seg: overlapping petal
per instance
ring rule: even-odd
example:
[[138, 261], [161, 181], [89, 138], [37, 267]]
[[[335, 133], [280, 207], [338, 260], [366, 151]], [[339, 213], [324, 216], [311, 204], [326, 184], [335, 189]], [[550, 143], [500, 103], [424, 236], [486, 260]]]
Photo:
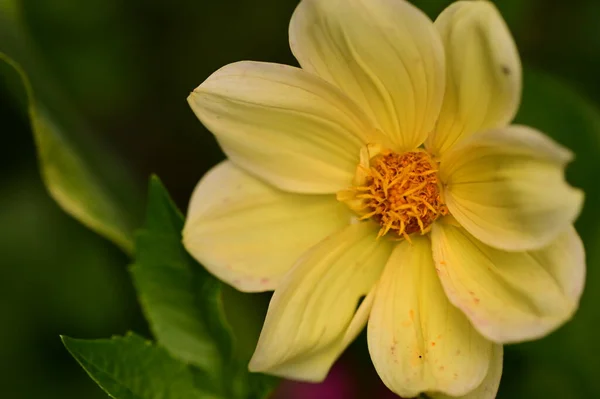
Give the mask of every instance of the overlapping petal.
[[437, 391], [456, 396], [465, 394], [480, 386], [487, 372], [492, 352], [492, 344], [475, 331], [463, 313], [449, 302], [436, 275], [429, 238], [416, 236], [412, 244], [404, 240], [395, 247], [376, 289], [374, 302], [368, 324], [368, 337], [369, 349], [375, 366], [384, 383], [393, 391], [403, 397], [413, 397], [422, 392]]
[[582, 208], [583, 192], [569, 186], [564, 177], [565, 166], [572, 158], [571, 153], [534, 129], [520, 126], [512, 126], [502, 129], [492, 130], [474, 135], [458, 144], [441, 158], [440, 177], [445, 186], [445, 199], [451, 213], [463, 227], [480, 240], [489, 245], [511, 251], [535, 249], [546, 245], [573, 223]]
[[379, 141], [371, 121], [356, 105], [332, 85], [317, 77], [300, 69], [283, 65], [253, 62], [240, 62], [225, 66], [216, 72], [191, 93], [187, 100], [195, 114], [216, 137], [227, 156], [237, 165], [284, 190], [305, 193], [333, 193], [347, 186], [352, 179], [361, 146], [368, 142]]
[[583, 246], [575, 230], [570, 227], [545, 248], [526, 252], [508, 252], [495, 249], [479, 241], [464, 229], [451, 224], [439, 223], [433, 226], [432, 235], [434, 256], [438, 273], [445, 291], [451, 302], [462, 310], [481, 333], [495, 342], [506, 343], [534, 339], [544, 336], [569, 319], [576, 309], [583, 287], [585, 272], [585, 259]]
[[432, 399], [495, 399], [499, 386], [501, 378], [503, 366], [503, 347], [500, 345], [494, 345], [491, 359], [487, 374], [481, 384], [474, 390], [465, 395], [458, 397], [448, 395], [434, 392], [432, 393], [428, 393], [428, 397]]
[[428, 139], [427, 146], [434, 154], [443, 153], [459, 140], [479, 131], [506, 126], [512, 121], [520, 104], [522, 84], [522, 69], [517, 49], [509, 30], [500, 14], [492, 2], [485, 1], [458, 1], [447, 8], [434, 23], [443, 40], [446, 54], [446, 91], [440, 116], [435, 131]]
[[183, 242], [187, 250], [215, 276], [242, 291], [263, 291], [276, 289], [279, 281], [302, 253], [326, 237], [348, 225], [352, 214], [331, 195], [302, 195], [283, 192], [249, 175], [226, 160], [208, 172], [198, 185], [191, 198], [183, 234]]
[[426, 15], [405, 0], [303, 0], [294, 13], [290, 26], [290, 44], [293, 52], [303, 69], [315, 73], [339, 87], [351, 98], [363, 107], [368, 114], [377, 120], [380, 128], [394, 141], [396, 150], [412, 150], [421, 144], [433, 129], [441, 106], [445, 84], [444, 52], [439, 35]]
[[[366, 323], [373, 296], [367, 296], [377, 281], [391, 251], [391, 243], [375, 241], [377, 226], [369, 222], [350, 225], [344, 230], [331, 236], [305, 254], [284, 278], [272, 298], [257, 347], [249, 366], [252, 371], [260, 371], [289, 378], [316, 382], [324, 379], [330, 367], [345, 348], [356, 336]], [[360, 298], [367, 297], [357, 310]]]

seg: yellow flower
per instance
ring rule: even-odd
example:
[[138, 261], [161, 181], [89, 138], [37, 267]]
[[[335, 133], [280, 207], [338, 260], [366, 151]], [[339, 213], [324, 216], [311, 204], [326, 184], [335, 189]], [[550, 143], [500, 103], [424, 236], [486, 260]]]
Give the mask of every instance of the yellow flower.
[[188, 99], [195, 114], [215, 136], [229, 159], [214, 168], [200, 182], [192, 195], [183, 236], [185, 248], [213, 274], [244, 292], [275, 290], [250, 369], [300, 380], [321, 381], [342, 351], [368, 323], [368, 346], [376, 369], [387, 386], [402, 397], [413, 397], [424, 391], [435, 397], [493, 398], [496, 394], [502, 369], [502, 344], [534, 339], [547, 334], [572, 317], [583, 289], [585, 267], [583, 247], [572, 225], [582, 206], [583, 194], [564, 182], [564, 169], [572, 154], [532, 128], [509, 125], [518, 109], [521, 92], [521, 68], [518, 52], [503, 20], [491, 2], [462, 0], [453, 4], [433, 23], [420, 11], [404, 0], [302, 0], [293, 16], [289, 30], [291, 47], [302, 68], [255, 62], [241, 62], [222, 67], [197, 88]]

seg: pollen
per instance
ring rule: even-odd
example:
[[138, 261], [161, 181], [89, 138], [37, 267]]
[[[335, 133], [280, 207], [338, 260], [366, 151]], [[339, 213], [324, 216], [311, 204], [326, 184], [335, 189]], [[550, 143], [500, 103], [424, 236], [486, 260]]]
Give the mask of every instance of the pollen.
[[389, 151], [383, 151], [369, 161], [369, 165], [359, 165], [363, 183], [338, 194], [338, 199], [342, 198], [351, 199], [349, 205], [361, 215], [360, 220], [372, 219], [380, 224], [381, 228], [378, 234], [378, 238], [391, 234], [396, 237], [410, 240], [410, 234], [417, 233], [422, 235], [429, 232], [434, 221], [440, 217], [448, 214], [448, 210], [442, 199], [436, 164], [426, 151], [413, 151], [400, 154]]

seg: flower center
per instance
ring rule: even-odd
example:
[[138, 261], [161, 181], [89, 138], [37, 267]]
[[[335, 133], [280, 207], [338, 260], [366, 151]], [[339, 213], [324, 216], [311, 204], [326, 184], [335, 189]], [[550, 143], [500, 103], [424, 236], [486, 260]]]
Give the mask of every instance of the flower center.
[[400, 154], [385, 150], [372, 157], [361, 154], [361, 162], [358, 166], [353, 188], [339, 192], [337, 196], [339, 200], [344, 202], [361, 216], [360, 220], [372, 219], [379, 223], [381, 227], [378, 238], [392, 232], [397, 238], [404, 238], [410, 241], [409, 235], [417, 232], [423, 235], [430, 231], [432, 223], [438, 218], [448, 214], [448, 210], [441, 197], [440, 184], [437, 173], [437, 166], [426, 151], [413, 151]]

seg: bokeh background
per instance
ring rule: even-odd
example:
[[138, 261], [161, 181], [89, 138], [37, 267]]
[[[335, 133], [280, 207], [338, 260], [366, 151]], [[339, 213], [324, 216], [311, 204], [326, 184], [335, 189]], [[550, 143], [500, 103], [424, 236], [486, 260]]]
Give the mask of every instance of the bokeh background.
[[[197, 121], [185, 102], [188, 93], [221, 65], [240, 60], [262, 60], [296, 65], [287, 43], [288, 21], [298, 0], [82, 0], [0, 0], [0, 13], [9, 12], [8, 1], [18, 5], [41, 71], [67, 102], [91, 127], [96, 139], [125, 161], [123, 165], [132, 172], [142, 191], [149, 174], [158, 174], [182, 210], [192, 189], [204, 172], [224, 157], [212, 137]], [[82, 338], [106, 337], [132, 330], [149, 337], [127, 270], [128, 259], [121, 251], [68, 216], [50, 199], [40, 179], [34, 144], [23, 101], [22, 89], [15, 74], [0, 74], [0, 133], [2, 153], [0, 164], [0, 396], [8, 398], [103, 398], [107, 397], [71, 359], [59, 340], [59, 334]], [[600, 190], [600, 119], [595, 108], [600, 105], [600, 1], [501, 0], [496, 2], [513, 32], [525, 65], [532, 71], [525, 74], [537, 87], [526, 88], [522, 119], [538, 126], [577, 151], [577, 159], [568, 172], [569, 180], [587, 191], [585, 214], [577, 224], [588, 249], [588, 280], [580, 311], [571, 323], [541, 341], [507, 347], [500, 398], [600, 398], [600, 345], [598, 341], [600, 296], [600, 257], [595, 253], [600, 240], [600, 214], [595, 209]], [[324, 387], [285, 384], [278, 393], [280, 398], [378, 398], [386, 395], [371, 366], [363, 336], [345, 354]], [[451, 1], [415, 0], [433, 18]]]

